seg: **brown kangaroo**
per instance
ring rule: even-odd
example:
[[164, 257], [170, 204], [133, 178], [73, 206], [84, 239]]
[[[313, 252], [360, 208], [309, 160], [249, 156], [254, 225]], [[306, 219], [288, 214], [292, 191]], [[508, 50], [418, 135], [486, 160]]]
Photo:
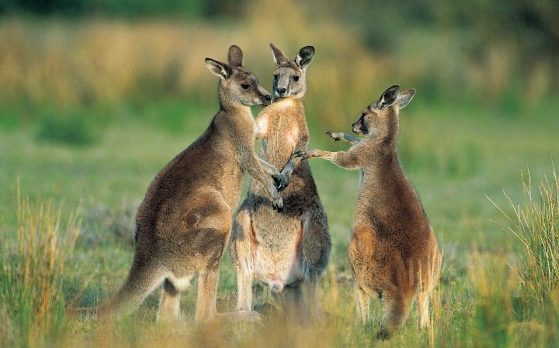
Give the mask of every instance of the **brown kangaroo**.
[[[258, 136], [263, 137], [260, 158], [279, 168], [285, 165], [282, 174], [291, 179], [289, 186], [281, 193], [285, 203], [284, 211], [275, 211], [265, 195], [265, 189], [260, 182], [252, 180], [247, 198], [242, 202], [234, 219], [231, 241], [231, 254], [236, 266], [238, 286], [237, 311], [250, 311], [252, 307], [252, 282], [255, 277], [270, 287], [273, 295], [282, 305], [288, 314], [317, 317], [319, 313], [318, 294], [319, 279], [328, 262], [331, 244], [326, 215], [321, 204], [309, 166], [298, 158], [289, 161], [294, 150], [306, 150], [310, 138], [305, 116], [303, 101], [306, 91], [306, 70], [316, 53], [312, 46], [302, 47], [294, 61], [290, 61], [283, 52], [271, 44], [277, 66], [274, 75], [273, 90], [275, 101], [257, 116]], [[303, 282], [307, 283], [307, 311], [301, 288]]]
[[233, 211], [237, 206], [240, 199], [244, 170], [263, 186], [262, 193], [271, 199], [273, 209], [282, 209], [283, 201], [272, 181], [270, 174], [281, 184], [283, 176], [272, 166], [257, 158], [254, 151], [255, 123], [250, 109], [251, 105], [269, 105], [272, 97], [258, 82], [255, 76], [242, 67], [243, 54], [240, 48], [234, 45], [228, 51], [228, 65], [206, 57], [205, 63], [208, 69], [220, 78], [218, 90], [220, 108], [207, 129], [198, 139], [163, 168], [151, 183], [136, 215], [135, 251], [133, 263], [126, 281], [116, 296], [108, 303], [100, 308], [100, 314], [107, 314], [116, 310], [120, 313], [129, 312], [138, 306], [148, 294], [163, 282], [163, 288], [157, 320], [177, 320], [180, 316], [179, 299], [180, 291], [188, 287], [194, 273], [199, 272], [198, 291], [195, 317], [198, 322], [212, 319], [216, 314], [216, 295], [220, 263], [229, 239]]
[[356, 206], [353, 236], [349, 246], [349, 260], [355, 279], [358, 307], [358, 312], [365, 324], [369, 319], [369, 298], [376, 295], [383, 300], [383, 325], [378, 337], [385, 339], [396, 329], [401, 327], [407, 319], [413, 300], [417, 295], [419, 326], [426, 327], [429, 321], [429, 297], [439, 278], [442, 256], [438, 249], [433, 229], [429, 223], [415, 189], [407, 178], [399, 161], [396, 149], [396, 142], [399, 126], [399, 110], [410, 102], [416, 90], [412, 89], [399, 93], [399, 86], [392, 86], [385, 91], [378, 101], [368, 106], [362, 113], [360, 119], [353, 124], [353, 133], [367, 135], [362, 140], [342, 133], [327, 132], [335, 141], [344, 140], [354, 145], [347, 151], [333, 152], [314, 150], [293, 154], [305, 158], [324, 158], [346, 169], [362, 169], [361, 186]]

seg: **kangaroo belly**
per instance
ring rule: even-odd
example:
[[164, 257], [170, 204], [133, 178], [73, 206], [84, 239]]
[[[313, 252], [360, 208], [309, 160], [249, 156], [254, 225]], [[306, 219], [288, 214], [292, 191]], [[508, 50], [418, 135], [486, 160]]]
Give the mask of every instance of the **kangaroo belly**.
[[300, 244], [303, 233], [301, 221], [301, 217], [285, 217], [281, 216], [271, 217], [267, 213], [275, 213], [272, 211], [261, 211], [260, 214], [256, 213], [253, 217], [252, 223], [254, 230], [254, 236], [255, 240], [253, 253], [254, 257], [254, 272], [257, 279], [266, 284], [275, 292], [281, 291], [285, 285], [291, 284], [300, 281], [304, 278], [304, 271], [300, 261], [301, 250], [300, 249]]

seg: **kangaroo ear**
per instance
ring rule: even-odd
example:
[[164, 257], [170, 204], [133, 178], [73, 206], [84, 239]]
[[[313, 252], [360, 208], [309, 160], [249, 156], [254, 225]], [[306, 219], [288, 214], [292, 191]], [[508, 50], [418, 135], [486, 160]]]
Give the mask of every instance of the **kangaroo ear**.
[[301, 48], [299, 52], [296, 57], [295, 61], [298, 66], [303, 69], [306, 69], [311, 63], [314, 57], [315, 53], [315, 48], [312, 46], [307, 46], [302, 48]]
[[228, 64], [233, 67], [242, 67], [243, 61], [243, 53], [241, 49], [237, 45], [233, 45], [229, 48], [228, 55]]
[[409, 89], [400, 93], [399, 94], [396, 101], [397, 104], [399, 109], [401, 109], [405, 107], [412, 99], [415, 93], [415, 89]]
[[396, 102], [398, 96], [399, 86], [397, 85], [393, 85], [383, 92], [383, 93], [379, 99], [376, 104], [376, 109], [381, 110], [392, 105]]
[[206, 58], [205, 60], [206, 66], [213, 74], [221, 78], [225, 79], [229, 78], [232, 72], [231, 67], [228, 65], [210, 58]]
[[270, 43], [270, 46], [273, 52], [274, 60], [274, 61], [278, 66], [281, 65], [281, 64], [289, 61], [289, 58], [278, 48], [272, 43]]

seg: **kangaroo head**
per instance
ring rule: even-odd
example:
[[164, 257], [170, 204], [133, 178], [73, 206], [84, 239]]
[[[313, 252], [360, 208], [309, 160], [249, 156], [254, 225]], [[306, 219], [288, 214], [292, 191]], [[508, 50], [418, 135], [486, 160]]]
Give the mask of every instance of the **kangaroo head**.
[[271, 43], [270, 45], [272, 49], [274, 57], [274, 61], [277, 66], [274, 72], [273, 93], [275, 98], [296, 97], [303, 98], [306, 92], [306, 69], [311, 63], [315, 54], [315, 50], [313, 46], [308, 46], [301, 48], [296, 57], [292, 62], [281, 50]]
[[229, 49], [228, 56], [228, 64], [226, 64], [210, 58], [205, 59], [206, 66], [212, 73], [220, 78], [220, 82], [218, 90], [219, 94], [220, 104], [224, 106], [244, 105], [248, 106], [255, 105], [269, 105], [271, 101], [270, 93], [260, 85], [256, 76], [242, 67], [243, 59], [243, 54], [240, 48], [233, 44]]
[[352, 124], [352, 131], [357, 134], [361, 135], [374, 133], [376, 137], [387, 138], [392, 138], [398, 133], [398, 122], [399, 110], [405, 107], [411, 100], [416, 92], [413, 88], [399, 93], [399, 85], [394, 85], [385, 90], [378, 100], [370, 105], [362, 111], [361, 117], [357, 121]]

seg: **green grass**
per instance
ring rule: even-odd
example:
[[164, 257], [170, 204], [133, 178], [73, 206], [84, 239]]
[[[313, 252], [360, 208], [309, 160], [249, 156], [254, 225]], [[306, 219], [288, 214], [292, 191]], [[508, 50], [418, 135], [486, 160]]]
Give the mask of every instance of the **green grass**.
[[[516, 346], [539, 347], [557, 345], [557, 329], [548, 329], [557, 312], [531, 311], [522, 294], [521, 281], [513, 266], [518, 262], [513, 249], [520, 244], [506, 232], [507, 219], [485, 197], [490, 196], [500, 207], [508, 203], [501, 191], [508, 192], [513, 203], [522, 199], [520, 171], [529, 166], [532, 177], [538, 180], [549, 174], [553, 158], [557, 156], [556, 132], [559, 122], [552, 111], [509, 118], [498, 111], [413, 103], [402, 112], [399, 148], [405, 170], [418, 191], [444, 254], [441, 281], [433, 302], [433, 325], [423, 333], [416, 329], [413, 314], [404, 329], [388, 342], [375, 342], [374, 335], [379, 326], [380, 304], [373, 300], [372, 312], [373, 322], [363, 330], [354, 320], [353, 291], [347, 259], [347, 246], [351, 236], [354, 206], [358, 190], [359, 173], [341, 169], [325, 161], [313, 160], [311, 165], [328, 218], [334, 244], [329, 269], [324, 276], [321, 288], [322, 309], [330, 314], [321, 327], [305, 329], [276, 324], [260, 327], [238, 324], [218, 328], [197, 326], [190, 323], [194, 311], [196, 286], [183, 293], [181, 307], [187, 321], [178, 328], [162, 327], [154, 323], [159, 291], [154, 292], [135, 315], [110, 328], [89, 318], [64, 318], [58, 335], [47, 334], [44, 341], [30, 342], [30, 346], [177, 346], [332, 346], [511, 347]], [[0, 217], [6, 227], [2, 229], [2, 244], [17, 243], [17, 235], [10, 226], [16, 226], [16, 184], [19, 178], [23, 191], [33, 200], [39, 197], [49, 197], [63, 203], [62, 218], [81, 207], [83, 224], [74, 250], [68, 253], [61, 278], [64, 305], [71, 307], [92, 306], [114, 294], [125, 279], [133, 254], [131, 241], [134, 214], [150, 182], [160, 169], [204, 130], [217, 108], [201, 107], [190, 102], [162, 102], [158, 104], [109, 109], [118, 114], [117, 121], [94, 121], [91, 126], [97, 130], [97, 140], [84, 146], [75, 146], [66, 142], [45, 142], [37, 139], [38, 123], [0, 129]], [[224, 259], [219, 286], [220, 311], [234, 308], [235, 274], [228, 254]], [[347, 145], [330, 142], [317, 115], [310, 113], [311, 148], [346, 149]], [[0, 330], [0, 346], [20, 345], [18, 329], [5, 324]], [[11, 303], [0, 301], [0, 321], [12, 323]], [[354, 115], [343, 115], [345, 128], [334, 130], [348, 132], [359, 110], [356, 106]], [[264, 288], [256, 286], [258, 304], [270, 300]], [[557, 301], [547, 307], [558, 309]], [[1, 282], [8, 284], [3, 272]]]
[[80, 231], [81, 220], [76, 218], [75, 214], [70, 215], [66, 223], [62, 221], [61, 207], [57, 207], [51, 200], [45, 202], [39, 198], [34, 201], [22, 196], [18, 185], [16, 215], [17, 219], [16, 226], [8, 231], [17, 235], [14, 245], [8, 240], [4, 240], [0, 262], [0, 299], [3, 304], [0, 311], [5, 320], [7, 336], [3, 336], [4, 343], [26, 346], [43, 342], [44, 338], [56, 337], [63, 327], [64, 309], [64, 295], [62, 283], [67, 256], [72, 253], [74, 245]]

